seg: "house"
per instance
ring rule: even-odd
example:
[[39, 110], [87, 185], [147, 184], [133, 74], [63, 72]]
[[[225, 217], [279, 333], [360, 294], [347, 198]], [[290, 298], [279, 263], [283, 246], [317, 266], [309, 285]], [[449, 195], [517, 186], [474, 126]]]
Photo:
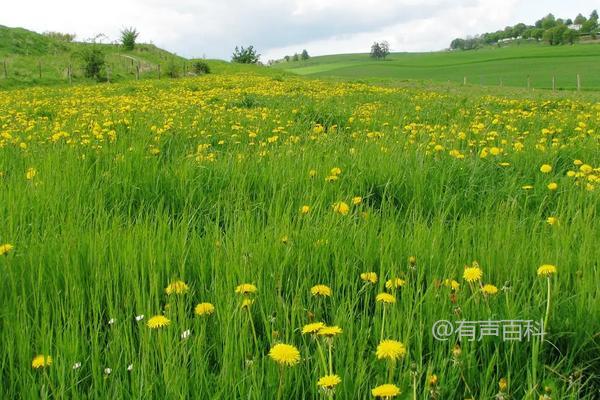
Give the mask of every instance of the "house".
[[571, 24], [566, 27], [572, 30], [579, 31], [580, 31], [582, 27], [582, 25], [580, 24]]

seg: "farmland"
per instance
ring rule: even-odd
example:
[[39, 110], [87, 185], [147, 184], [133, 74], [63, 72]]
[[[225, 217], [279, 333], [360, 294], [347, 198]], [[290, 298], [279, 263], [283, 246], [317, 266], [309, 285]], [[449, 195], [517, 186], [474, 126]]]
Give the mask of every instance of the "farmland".
[[[0, 323], [0, 398], [341, 398], [368, 398], [378, 394], [405, 399], [503, 398], [526, 399], [595, 399], [600, 385], [599, 217], [600, 195], [600, 106], [593, 96], [570, 96], [547, 93], [453, 90], [313, 80], [249, 68], [242, 71], [175, 80], [127, 82], [121, 84], [9, 90], [0, 95]], [[438, 341], [431, 332], [436, 321], [528, 320], [545, 322], [546, 336], [504, 341], [501, 334], [460, 341], [457, 335]]]

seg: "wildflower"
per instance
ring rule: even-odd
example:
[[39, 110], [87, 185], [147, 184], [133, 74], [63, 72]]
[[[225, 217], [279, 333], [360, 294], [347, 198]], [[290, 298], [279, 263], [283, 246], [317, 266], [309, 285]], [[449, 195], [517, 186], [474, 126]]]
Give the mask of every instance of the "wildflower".
[[548, 264], [544, 264], [538, 268], [537, 273], [538, 276], [544, 276], [548, 277], [557, 272], [556, 266]]
[[295, 346], [287, 344], [277, 344], [270, 349], [269, 355], [274, 361], [281, 365], [289, 366], [293, 366], [297, 364], [300, 360], [300, 354], [298, 350]]
[[502, 392], [506, 392], [506, 391], [508, 387], [508, 383], [506, 379], [507, 378], [501, 378], [498, 383], [499, 387], [499, 390]]
[[546, 222], [550, 225], [555, 225], [559, 223], [558, 218], [551, 216], [546, 219]]
[[534, 188], [533, 185], [523, 185], [522, 188], [524, 190], [530, 190]]
[[316, 176], [317, 172], [316, 170], [312, 169], [309, 171], [309, 175], [311, 178]]
[[14, 249], [14, 246], [10, 244], [7, 243], [5, 244], [0, 245], [0, 256], [5, 255], [6, 255]]
[[381, 292], [383, 293], [379, 293], [376, 297], [376, 301], [379, 302], [386, 304], [391, 304], [396, 302], [396, 298], [392, 295], [387, 293]]
[[147, 326], [152, 329], [156, 329], [168, 326], [170, 324], [170, 320], [164, 316], [162, 315], [158, 315], [151, 317], [147, 322]]
[[397, 396], [402, 392], [400, 390], [396, 385], [392, 384], [384, 384], [374, 388], [371, 392], [374, 397], [389, 398], [391, 398]]
[[333, 374], [335, 375], [327, 375], [320, 378], [317, 383], [317, 386], [324, 389], [329, 389], [329, 390], [333, 388], [340, 383], [341, 383], [341, 378], [337, 375]]
[[358, 196], [352, 198], [352, 204], [354, 205], [358, 205], [362, 203], [362, 197]]
[[336, 167], [335, 167], [331, 169], [330, 172], [331, 175], [336, 175], [336, 176], [341, 174], [342, 170], [340, 168]]
[[444, 281], [444, 285], [451, 288], [451, 290], [455, 291], [459, 290], [460, 286], [460, 285], [456, 280], [452, 279], [445, 279]]
[[559, 185], [555, 182], [552, 182], [548, 184], [547, 187], [549, 190], [553, 191], [557, 190], [558, 186]]
[[396, 360], [405, 356], [406, 354], [406, 348], [404, 344], [398, 341], [392, 340], [384, 340], [379, 343], [376, 351], [376, 355], [378, 359], [384, 359]]
[[330, 297], [332, 294], [332, 290], [328, 286], [320, 284], [313, 286], [310, 290], [310, 291], [313, 296], [317, 296]]
[[436, 374], [432, 374], [431, 376], [430, 374], [428, 381], [430, 386], [436, 386], [438, 382], [438, 378]]
[[289, 239], [287, 235], [283, 235], [285, 236], [282, 236], [280, 240], [282, 244], [286, 245], [287, 243], [288, 245]]
[[109, 325], [114, 325], [112, 324], [116, 323], [116, 319], [112, 318], [110, 318], [108, 322]]
[[184, 282], [180, 280], [172, 282], [166, 287], [165, 291], [167, 295], [176, 294], [183, 294], [188, 293], [189, 289], [188, 285]]
[[242, 302], [240, 307], [243, 309], [249, 309], [250, 307], [254, 302], [255, 301], [249, 298], [244, 298]]
[[26, 172], [26, 178], [27, 180], [31, 180], [34, 179], [37, 174], [37, 170], [34, 168], [28, 168], [28, 169]]
[[550, 173], [553, 169], [551, 165], [547, 164], [543, 164], [540, 168], [540, 171], [543, 173]]
[[43, 368], [52, 365], [53, 361], [52, 357], [49, 355], [38, 355], [33, 358], [32, 363], [32, 368], [37, 369]]
[[133, 364], [129, 364], [127, 368], [127, 371], [131, 372], [133, 369]]
[[385, 285], [386, 289], [390, 290], [399, 288], [405, 285], [406, 283], [406, 281], [400, 278], [395, 278], [387, 280]]
[[334, 212], [339, 214], [342, 215], [346, 215], [349, 213], [350, 207], [344, 202], [340, 202], [333, 204], [333, 206], [332, 207]]
[[182, 340], [184, 340], [190, 337], [191, 335], [191, 330], [188, 329], [188, 330], [183, 331], [180, 336]]
[[206, 302], [202, 303], [197, 304], [194, 310], [195, 314], [201, 316], [206, 315], [210, 315], [214, 313], [215, 309], [214, 305], [210, 303]]
[[104, 369], [105, 376], [106, 375], [110, 375], [112, 373], [112, 369], [107, 367], [107, 368]]
[[236, 287], [235, 292], [236, 293], [246, 295], [256, 293], [257, 289], [256, 285], [245, 283]]
[[486, 294], [487, 295], [493, 295], [497, 293], [498, 292], [498, 288], [494, 285], [490, 284], [485, 284], [481, 289], [482, 293]]
[[378, 278], [377, 274], [374, 272], [364, 272], [363, 274], [362, 272], [360, 276], [361, 280], [362, 280], [369, 283], [374, 284], [377, 282]]
[[325, 324], [322, 322], [314, 322], [316, 323], [311, 323], [303, 326], [302, 330], [302, 334], [313, 334], [318, 333], [321, 329], [325, 327]]
[[463, 275], [463, 279], [470, 283], [478, 281], [482, 278], [483, 274], [482, 270], [477, 266], [472, 266], [474, 267], [466, 267], [464, 270]]
[[308, 214], [310, 211], [310, 207], [307, 205], [303, 205], [300, 209], [300, 213], [303, 214]]
[[144, 319], [144, 315], [142, 313], [141, 315], [137, 315], [135, 318], [136, 322], [138, 322]]
[[336, 175], [332, 175], [328, 176], [324, 179], [328, 182], [333, 182], [339, 179], [340, 178]]
[[316, 333], [320, 336], [330, 337], [330, 338], [338, 335], [342, 333], [343, 331], [342, 329], [337, 326], [324, 326]]
[[413, 267], [415, 266], [417, 261], [415, 256], [409, 256], [408, 261], [410, 266]]

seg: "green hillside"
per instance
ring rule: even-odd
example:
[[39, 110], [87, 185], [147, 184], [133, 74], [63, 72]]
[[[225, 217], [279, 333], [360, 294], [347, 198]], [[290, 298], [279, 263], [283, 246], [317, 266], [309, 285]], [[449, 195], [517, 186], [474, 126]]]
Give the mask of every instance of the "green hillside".
[[[71, 64], [73, 84], [95, 81], [84, 77], [81, 51], [93, 44], [77, 42], [65, 42], [21, 28], [11, 28], [0, 25], [0, 88], [32, 85], [65, 84], [68, 80], [68, 69]], [[186, 60], [150, 44], [140, 44], [132, 51], [125, 51], [119, 46], [112, 44], [95, 44], [105, 52], [106, 64], [110, 72], [110, 81], [118, 81], [136, 79], [138, 65], [140, 72], [140, 79], [154, 78], [158, 76], [158, 64], [162, 67], [164, 75], [169, 64], [174, 64], [176, 69], [181, 73], [189, 66], [183, 66]]]
[[368, 54], [350, 54], [314, 57], [305, 61], [277, 63], [273, 68], [286, 70], [297, 74], [320, 77], [327, 76], [380, 80], [390, 79], [401, 80], [415, 80], [462, 83], [466, 76], [468, 84], [499, 85], [526, 87], [528, 78], [533, 88], [551, 88], [554, 75], [557, 89], [576, 89], [576, 75], [579, 73], [583, 90], [600, 90], [600, 44], [581, 44], [569, 46], [550, 46], [525, 44], [506, 47], [489, 47], [472, 51], [417, 53], [393, 53], [384, 61], [373, 60]]

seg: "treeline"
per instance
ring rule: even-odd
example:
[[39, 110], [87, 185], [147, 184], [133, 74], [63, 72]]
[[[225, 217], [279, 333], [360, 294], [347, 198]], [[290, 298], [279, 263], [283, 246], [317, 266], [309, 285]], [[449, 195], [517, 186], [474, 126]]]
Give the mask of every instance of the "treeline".
[[491, 45], [509, 42], [520, 39], [538, 41], [544, 41], [551, 45], [567, 44], [571, 44], [578, 40], [582, 35], [588, 35], [594, 40], [598, 34], [599, 26], [598, 19], [599, 21], [598, 13], [595, 9], [588, 18], [579, 13], [574, 20], [570, 19], [555, 18], [554, 14], [549, 14], [534, 23], [536, 25], [527, 25], [523, 23], [519, 23], [513, 26], [508, 26], [503, 30], [486, 33], [473, 37], [465, 38], [456, 38], [450, 44], [450, 49], [455, 50], [472, 50], [487, 45]]

